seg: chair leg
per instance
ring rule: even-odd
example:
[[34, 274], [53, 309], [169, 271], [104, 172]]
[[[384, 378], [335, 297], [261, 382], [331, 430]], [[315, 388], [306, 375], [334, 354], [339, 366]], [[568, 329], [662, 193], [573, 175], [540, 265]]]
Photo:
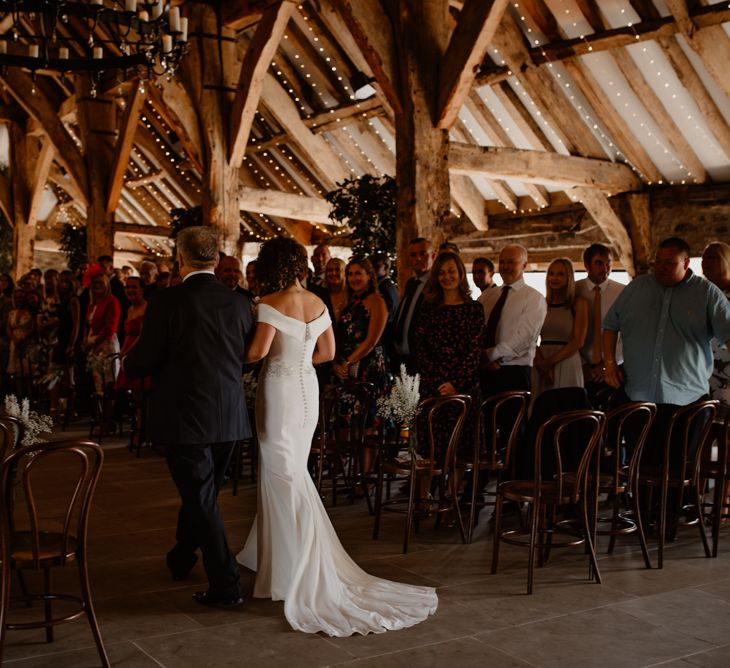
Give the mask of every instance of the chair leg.
[[589, 555], [589, 568], [590, 578], [595, 579], [598, 584], [602, 583], [596, 556], [595, 547], [595, 537], [596, 515], [590, 518], [588, 508], [588, 500], [584, 494], [580, 504], [580, 508], [582, 516], [583, 530]]
[[54, 639], [53, 626], [51, 625], [52, 615], [52, 601], [50, 597], [52, 593], [52, 581], [50, 568], [45, 568], [43, 576], [44, 596], [44, 617], [46, 624], [45, 630], [46, 638], [46, 642], [51, 643]]
[[376, 490], [374, 512], [375, 520], [374, 518], [373, 539], [377, 539], [379, 535], [380, 524], [382, 508], [382, 498], [383, 476], [382, 468], [378, 467], [378, 472], [376, 484]]
[[715, 487], [713, 497], [712, 530], [712, 557], [716, 558], [718, 553], [719, 533], [723, 516], [726, 480], [722, 475], [715, 480]]
[[9, 607], [10, 597], [10, 568], [9, 561], [4, 552], [0, 556], [0, 647], [0, 665], [2, 665], [3, 652], [5, 636], [6, 626], [5, 618]]
[[415, 497], [417, 485], [417, 474], [413, 469], [410, 476], [409, 497], [405, 527], [403, 549], [403, 553], [406, 554], [408, 550], [408, 544], [412, 526], [415, 507]]
[[456, 488], [456, 476], [449, 476], [449, 482], [451, 501], [451, 505], [453, 512], [455, 512], [457, 519], [463, 544], [467, 544], [467, 536], [457, 494], [458, 494], [458, 490]]
[[649, 556], [644, 527], [642, 512], [640, 505], [640, 496], [637, 489], [633, 493], [629, 492], [630, 501], [633, 507], [633, 511], [635, 518], [644, 562], [647, 569], [651, 569], [652, 568]]
[[695, 488], [695, 509], [697, 513], [699, 521], [698, 521], [700, 536], [705, 554], [706, 558], [711, 558], [711, 553], [705, 529], [705, 517], [702, 508], [702, 494], [704, 486], [704, 481], [698, 479]]
[[616, 541], [620, 509], [620, 500], [618, 494], [614, 494], [613, 505], [613, 512], [611, 528], [611, 532], [607, 554], [613, 554]]
[[103, 667], [107, 668], [111, 666], [102, 638], [96, 617], [91, 596], [86, 559], [83, 550], [79, 550], [77, 555], [81, 592], [85, 611], [101, 662]]
[[479, 485], [479, 474], [480, 472], [478, 462], [478, 456], [475, 460], [475, 465], [472, 470], [472, 478], [471, 493], [469, 513], [469, 521], [467, 539], [467, 543], [471, 544], [474, 529], [476, 521], [476, 507], [477, 489]]
[[532, 517], [529, 548], [528, 565], [528, 570], [527, 593], [530, 596], [533, 592], [534, 565], [535, 559], [535, 552], [537, 548], [537, 541], [538, 525], [543, 509], [539, 500], [536, 498], [532, 508]]
[[491, 574], [496, 574], [498, 566], [500, 542], [501, 542], [501, 521], [503, 500], [498, 488], [497, 488], [495, 500], [494, 516], [495, 518], [493, 542], [492, 560], [491, 569]]

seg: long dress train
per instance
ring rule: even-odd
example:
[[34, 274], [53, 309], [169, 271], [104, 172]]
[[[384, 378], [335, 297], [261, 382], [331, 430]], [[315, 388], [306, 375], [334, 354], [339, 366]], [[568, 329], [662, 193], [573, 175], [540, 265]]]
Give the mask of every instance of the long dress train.
[[326, 309], [316, 320], [306, 323], [285, 315], [264, 303], [258, 306], [258, 321], [270, 324], [277, 330], [268, 356], [259, 378], [256, 405], [256, 420], [260, 450], [258, 514], [238, 561], [243, 565], [257, 571], [254, 596], [285, 601], [285, 616], [293, 629], [312, 633], [322, 631], [330, 636], [375, 633], [409, 627], [422, 621], [437, 610], [437, 597], [434, 588], [407, 585], [374, 577], [361, 570], [344, 550], [332, 526], [307, 469], [307, 461], [318, 414], [318, 383], [311, 361], [316, 338], [331, 324]]

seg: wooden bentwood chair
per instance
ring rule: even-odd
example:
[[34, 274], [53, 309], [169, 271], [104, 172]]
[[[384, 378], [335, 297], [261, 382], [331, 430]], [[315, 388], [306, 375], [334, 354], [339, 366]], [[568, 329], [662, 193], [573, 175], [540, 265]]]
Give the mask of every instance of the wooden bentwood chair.
[[[47, 642], [53, 642], [53, 626], [86, 616], [103, 666], [110, 666], [93, 608], [87, 566], [87, 533], [90, 508], [103, 460], [103, 453], [98, 444], [86, 441], [63, 441], [39, 444], [18, 449], [0, 464], [0, 487], [4, 498], [9, 487], [15, 484], [11, 473], [15, 468], [15, 476], [23, 494], [15, 509], [23, 508], [25, 519], [12, 509], [3, 509], [1, 520], [2, 570], [0, 613], [0, 661], [6, 629], [17, 630], [45, 628]], [[10, 570], [26, 570], [43, 571], [43, 593], [27, 598], [43, 601], [44, 618], [36, 621], [12, 623], [7, 620], [10, 602]], [[78, 565], [81, 596], [53, 593], [51, 569], [75, 561]], [[43, 484], [53, 484], [54, 499], [42, 518], [36, 490]], [[53, 617], [53, 601], [65, 601], [77, 604], [79, 608], [67, 614]], [[59, 508], [59, 495], [66, 499], [66, 506]]]
[[472, 476], [469, 504], [469, 522], [467, 528], [467, 543], [471, 543], [473, 532], [476, 522], [478, 508], [495, 503], [477, 500], [480, 486], [480, 476], [485, 472], [494, 473], [497, 477], [497, 485], [503, 480], [505, 471], [509, 471], [512, 460], [511, 456], [521, 432], [530, 398], [530, 391], [512, 391], [497, 394], [483, 400], [479, 409], [475, 431], [473, 459], [469, 461], [461, 459], [457, 460], [457, 468], [463, 471], [470, 471]]
[[[598, 522], [611, 522], [610, 529], [597, 530], [597, 534], [610, 536], [608, 554], [613, 553], [617, 536], [637, 532], [646, 568], [651, 568], [640, 505], [639, 482], [640, 464], [645, 442], [656, 413], [656, 405], [648, 402], [631, 402], [617, 407], [608, 413], [602, 447], [602, 468], [599, 479], [598, 494], [606, 494], [613, 502], [611, 518], [599, 518]], [[625, 510], [620, 509], [623, 500]]]
[[[530, 480], [516, 480], [504, 481], [498, 485], [495, 512], [495, 528], [491, 572], [497, 573], [500, 542], [529, 548], [527, 593], [531, 595], [533, 588], [535, 553], [539, 554], [538, 566], [542, 566], [548, 551], [553, 547], [585, 545], [589, 556], [589, 572], [592, 579], [601, 582], [595, 551], [595, 505], [597, 501], [598, 457], [597, 447], [604, 429], [605, 413], [589, 410], [578, 410], [558, 414], [547, 420], [538, 430], [534, 451], [534, 478]], [[531, 528], [529, 534], [519, 530], [501, 531], [502, 505], [505, 500], [528, 504], [531, 511]], [[578, 530], [570, 535], [561, 527], [552, 522], [557, 506], [569, 505], [578, 506]], [[578, 456], [577, 466], [573, 468], [569, 461]], [[553, 469], [550, 474], [543, 475], [543, 467]], [[559, 543], [553, 539], [561, 535], [567, 538]], [[581, 442], [576, 444], [577, 435]]]
[[[425, 420], [427, 432], [426, 450], [423, 458], [413, 449], [406, 453], [388, 457], [383, 453], [378, 462], [377, 480], [375, 500], [373, 539], [378, 539], [382, 511], [400, 512], [406, 515], [404, 531], [403, 552], [407, 553], [411, 530], [414, 524], [418, 527], [419, 516], [428, 516], [435, 512], [438, 518], [446, 512], [453, 512], [459, 525], [462, 541], [466, 544], [467, 537], [458, 501], [456, 466], [456, 451], [471, 403], [470, 395], [452, 395], [448, 396], [428, 398], [421, 401], [419, 411], [421, 424]], [[433, 426], [440, 419], [445, 419], [444, 409], [455, 409], [456, 417], [448, 416], [454, 423], [448, 442], [441, 450], [437, 450]], [[399, 497], [382, 500], [384, 477], [407, 479], [409, 490], [408, 497]], [[422, 498], [418, 484], [427, 480], [430, 489], [434, 480], [437, 486], [435, 499], [431, 495]]]

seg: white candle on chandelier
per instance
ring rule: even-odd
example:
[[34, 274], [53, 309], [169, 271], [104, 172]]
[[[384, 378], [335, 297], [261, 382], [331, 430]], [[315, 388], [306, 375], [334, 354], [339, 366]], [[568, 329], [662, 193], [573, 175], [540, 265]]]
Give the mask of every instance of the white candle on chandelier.
[[144, 21], [145, 22], [149, 21], [149, 15], [147, 11], [143, 10], [139, 12], [138, 17], [140, 21]]
[[137, 6], [137, 0], [126, 0], [125, 7], [126, 7], [126, 11], [131, 12], [136, 12]]
[[99, 5], [103, 5], [103, 0], [92, 0], [92, 4]]
[[64, 59], [64, 60], [69, 58], [69, 49], [66, 47], [60, 47], [59, 50], [59, 59]]
[[180, 22], [181, 32], [178, 36], [178, 41], [183, 42], [187, 42], [188, 36], [188, 17], [181, 17]]
[[181, 32], [180, 27], [180, 10], [177, 6], [170, 9], [169, 16], [169, 24], [171, 33], [177, 33]]
[[39, 56], [39, 46], [34, 44], [30, 45], [29, 46], [28, 53], [30, 57], [34, 58], [38, 58]]
[[162, 50], [164, 54], [172, 52], [172, 35], [163, 34], [162, 37]]
[[93, 48], [93, 58], [96, 59], [102, 59], [103, 57], [103, 50], [101, 46], [98, 46]]
[[3, 54], [7, 53], [7, 43], [5, 40], [1, 40], [3, 41], [0, 41], [0, 53], [4, 53]]
[[160, 17], [163, 11], [163, 4], [161, 0], [152, 5], [152, 10], [151, 12], [152, 20], [155, 20]]

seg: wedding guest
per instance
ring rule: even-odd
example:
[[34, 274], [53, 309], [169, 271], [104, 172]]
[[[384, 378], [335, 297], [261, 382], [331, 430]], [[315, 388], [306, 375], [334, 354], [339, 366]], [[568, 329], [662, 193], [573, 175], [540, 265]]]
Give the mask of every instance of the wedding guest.
[[173, 287], [182, 284], [183, 280], [180, 271], [179, 264], [176, 260], [172, 266], [170, 274], [170, 287]]
[[[712, 345], [713, 359], [713, 369], [710, 378], [710, 397], [720, 401], [719, 414], [722, 418], [730, 412], [730, 353], [724, 343], [713, 339]], [[702, 271], [705, 278], [718, 287], [730, 300], [730, 245], [722, 242], [712, 242], [705, 247], [702, 256]]]
[[396, 374], [402, 362], [411, 374], [417, 372], [415, 357], [413, 353], [413, 325], [417, 319], [417, 315], [422, 301], [421, 296], [436, 255], [431, 242], [423, 237], [411, 239], [408, 246], [408, 259], [413, 275], [407, 282], [404, 294], [397, 311], [394, 324], [393, 341], [394, 357], [391, 361], [391, 368]]
[[[444, 251], [436, 257], [428, 280], [423, 291], [423, 303], [415, 329], [415, 355], [421, 378], [420, 388], [422, 397], [468, 394], [472, 396], [473, 405], [459, 443], [459, 452], [463, 457], [471, 456], [474, 440], [474, 428], [481, 397], [479, 374], [479, 362], [484, 326], [484, 314], [482, 305], [471, 298], [466, 269], [459, 255], [451, 251]], [[433, 425], [437, 446], [440, 450], [446, 447], [453, 427], [453, 421], [445, 417]], [[419, 433], [425, 433], [423, 429], [419, 429]]]
[[245, 276], [247, 288], [253, 298], [259, 296], [259, 286], [256, 277], [256, 260], [251, 260], [246, 266]]
[[533, 399], [547, 389], [570, 387], [582, 387], [584, 383], [581, 358], [579, 352], [586, 336], [588, 315], [588, 306], [586, 300], [575, 295], [574, 271], [571, 261], [566, 258], [559, 258], [551, 261], [546, 274], [546, 290], [547, 312], [540, 332], [541, 342], [537, 349], [533, 364], [532, 381]]
[[7, 325], [8, 336], [10, 341], [7, 373], [11, 375], [21, 375], [25, 370], [25, 357], [27, 345], [32, 340], [36, 324], [34, 316], [28, 307], [27, 300], [27, 291], [17, 286], [13, 293], [13, 307], [8, 314]]
[[385, 301], [388, 312], [388, 324], [392, 326], [400, 303], [400, 296], [397, 287], [391, 278], [391, 261], [387, 253], [381, 252], [372, 255], [370, 259], [375, 270], [378, 281], [378, 290]]
[[335, 321], [338, 320], [344, 308], [348, 301], [349, 295], [345, 283], [345, 263], [342, 259], [336, 258], [331, 258], [327, 264], [325, 269], [326, 285]]
[[493, 288], [497, 287], [494, 282], [493, 277], [495, 270], [494, 263], [489, 259], [485, 257], [477, 257], [472, 264], [472, 276], [475, 286], [482, 292], [489, 288]]
[[94, 263], [88, 270], [86, 279], [89, 283], [90, 291], [90, 301], [85, 324], [83, 346], [87, 356], [87, 362], [92, 374], [96, 394], [103, 394], [106, 386], [115, 384], [120, 361], [113, 356], [120, 352], [117, 333], [121, 305], [111, 293], [109, 279], [100, 265]]
[[[127, 279], [125, 288], [129, 306], [125, 323], [125, 334], [124, 343], [120, 351], [120, 358], [124, 359], [138, 342], [142, 332], [144, 318], [147, 307], [147, 302], [144, 298], [143, 284], [139, 277], [132, 276]], [[144, 398], [144, 392], [149, 391], [151, 387], [151, 380], [149, 376], [142, 378], [127, 378], [123, 368], [121, 368], [115, 386], [116, 390], [130, 390], [134, 395], [137, 418], [136, 422], [137, 428], [136, 432], [132, 434], [132, 446], [139, 445], [142, 405]]]
[[149, 300], [150, 296], [157, 286], [157, 278], [159, 271], [157, 265], [153, 262], [145, 260], [141, 263], [139, 269], [139, 274], [144, 285], [144, 295], [146, 300]]
[[[602, 321], [610, 308], [624, 289], [624, 285], [609, 278], [611, 272], [612, 258], [610, 249], [601, 243], [593, 243], [585, 249], [583, 255], [583, 263], [588, 276], [576, 282], [576, 295], [585, 299], [588, 307], [588, 323], [586, 337], [580, 351], [583, 362], [583, 374], [589, 396], [594, 397], [607, 387], [603, 380], [604, 374], [603, 368]], [[622, 346], [619, 338], [616, 354], [616, 362], [620, 365], [623, 361]]]
[[444, 241], [439, 245], [438, 252], [439, 253], [447, 251], [452, 252], [456, 254], [460, 254], [460, 249], [456, 243], [448, 241]]
[[50, 412], [52, 417], [58, 413], [60, 393], [63, 387], [70, 396], [75, 386], [75, 367], [74, 362], [81, 329], [81, 310], [74, 273], [69, 270], [65, 270], [59, 273], [58, 288], [59, 301], [57, 313], [58, 317], [57, 340], [51, 356], [51, 368], [58, 371], [61, 376], [60, 381], [50, 388]]
[[12, 297], [14, 286], [12, 278], [7, 274], [0, 274], [0, 377], [2, 380], [1, 390], [3, 394], [7, 392], [7, 382], [4, 377], [8, 366], [9, 356], [10, 341], [7, 324], [9, 314], [13, 307], [13, 301]]
[[[350, 379], [374, 383], [378, 397], [384, 392], [387, 382], [387, 375], [383, 350], [380, 341], [387, 319], [387, 310], [384, 301], [376, 289], [377, 281], [373, 267], [369, 260], [362, 258], [353, 258], [346, 266], [346, 277], [349, 300], [335, 326], [336, 354], [333, 369], [335, 376], [343, 381]], [[363, 459], [363, 472], [371, 472], [375, 453], [373, 448], [365, 448]], [[358, 412], [354, 398], [348, 409], [339, 416], [343, 422], [349, 422], [353, 414]], [[366, 428], [374, 432], [376, 408], [374, 401], [371, 410], [366, 419]]]
[[321, 243], [313, 250], [311, 261], [314, 268], [314, 274], [312, 278], [309, 282], [313, 285], [324, 287], [326, 286], [325, 269], [327, 264], [332, 257], [329, 247], [326, 243]]
[[13, 291], [15, 286], [14, 282], [11, 276], [5, 272], [0, 275], [0, 295], [12, 298]]

